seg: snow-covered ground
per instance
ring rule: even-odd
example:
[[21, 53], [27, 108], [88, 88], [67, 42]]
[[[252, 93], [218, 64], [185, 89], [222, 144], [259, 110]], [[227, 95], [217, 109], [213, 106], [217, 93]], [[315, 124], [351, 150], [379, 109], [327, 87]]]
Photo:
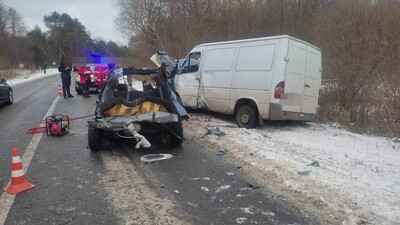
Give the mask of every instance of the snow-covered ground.
[[[257, 129], [250, 129], [238, 128], [234, 122], [217, 118], [211, 114], [199, 113], [191, 113], [189, 121], [184, 122], [185, 137], [204, 143], [209, 149], [217, 154], [219, 149], [224, 145], [227, 149], [225, 157], [239, 165], [263, 186], [307, 212], [317, 217], [325, 224], [376, 224], [380, 225], [389, 224], [400, 224], [400, 139], [390, 139], [352, 133], [342, 129], [336, 125], [285, 122], [279, 123], [268, 123]], [[53, 75], [59, 72], [55, 69], [49, 69], [47, 75], [39, 72], [8, 80], [11, 85], [40, 77]], [[227, 134], [223, 136], [205, 135], [208, 129], [217, 128]], [[136, 85], [140, 90], [140, 82]]]
[[[7, 83], [12, 86], [16, 84], [22, 83], [34, 80], [42, 77], [51, 76], [57, 73], [59, 74], [58, 70], [51, 68], [53, 69], [48, 69], [46, 70], [46, 74], [43, 73], [43, 71], [20, 71], [20, 74], [13, 78], [11, 78], [7, 79]], [[61, 77], [60, 79], [60, 84], [61, 82]]]
[[[284, 122], [278, 123], [267, 123], [259, 129], [250, 129], [238, 128], [234, 122], [217, 118], [209, 114], [197, 113], [191, 113], [189, 121], [184, 123], [185, 132], [188, 137], [204, 143], [216, 154], [221, 147], [225, 146], [227, 150], [225, 157], [236, 163], [245, 165], [243, 168], [264, 186], [279, 195], [292, 202], [301, 209], [321, 219], [323, 223], [338, 224], [400, 224], [400, 139], [390, 139], [357, 134], [346, 131], [337, 126], [321, 124]], [[217, 128], [227, 134], [223, 136], [205, 135], [208, 129]]]

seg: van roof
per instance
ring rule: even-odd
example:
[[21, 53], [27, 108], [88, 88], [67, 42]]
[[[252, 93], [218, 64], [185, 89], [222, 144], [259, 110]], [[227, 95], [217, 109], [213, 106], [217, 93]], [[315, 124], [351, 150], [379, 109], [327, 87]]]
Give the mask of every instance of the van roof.
[[208, 46], [215, 45], [229, 44], [246, 42], [253, 41], [259, 41], [277, 39], [292, 39], [303, 43], [313, 47], [319, 50], [321, 49], [307, 42], [297, 38], [287, 35], [280, 35], [278, 36], [273, 36], [257, 38], [244, 39], [227, 41], [215, 42], [206, 43], [195, 46], [195, 48], [198, 47], [204, 47]]

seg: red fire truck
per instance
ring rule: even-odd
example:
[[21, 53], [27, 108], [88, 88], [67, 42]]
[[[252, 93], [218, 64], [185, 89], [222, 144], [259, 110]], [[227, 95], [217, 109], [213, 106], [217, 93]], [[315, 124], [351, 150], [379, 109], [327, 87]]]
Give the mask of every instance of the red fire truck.
[[86, 80], [90, 80], [89, 87], [89, 91], [97, 92], [101, 92], [106, 82], [106, 80], [108, 76], [109, 71], [108, 67], [103, 67], [105, 66], [99, 67], [101, 66], [92, 68], [88, 67], [78, 67], [77, 70], [78, 75], [75, 81], [75, 89], [77, 93], [81, 94], [84, 92], [85, 88]]

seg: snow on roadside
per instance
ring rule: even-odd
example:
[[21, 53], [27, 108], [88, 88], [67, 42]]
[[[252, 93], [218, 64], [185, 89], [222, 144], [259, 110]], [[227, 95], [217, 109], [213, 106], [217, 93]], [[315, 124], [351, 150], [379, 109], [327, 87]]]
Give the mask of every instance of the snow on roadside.
[[[250, 130], [238, 127], [232, 122], [221, 120], [209, 115], [198, 113], [191, 115], [189, 122], [184, 123], [186, 133], [190, 133], [200, 141], [205, 143], [217, 154], [218, 148], [224, 145], [228, 148], [227, 157], [246, 164], [258, 171], [259, 182], [269, 189], [293, 202], [298, 206], [318, 217], [325, 217], [325, 222], [335, 224], [339, 222], [343, 224], [400, 224], [400, 143], [381, 137], [374, 137], [352, 133], [332, 125], [325, 125], [310, 123], [285, 123], [277, 125], [277, 123], [268, 123], [260, 128]], [[212, 128], [217, 127], [226, 134], [225, 136], [205, 135], [207, 131], [205, 127]], [[318, 161], [319, 167], [310, 165], [314, 161]]]
[[[43, 73], [43, 71], [38, 71], [31, 73], [25, 72], [13, 78], [11, 78], [7, 79], [7, 83], [12, 86], [18, 84], [26, 82], [29, 80], [30, 81], [43, 77], [50, 76], [54, 75], [55, 73], [59, 73], [57, 69], [48, 69], [46, 74]], [[61, 79], [60, 77], [60, 81], [61, 83]]]

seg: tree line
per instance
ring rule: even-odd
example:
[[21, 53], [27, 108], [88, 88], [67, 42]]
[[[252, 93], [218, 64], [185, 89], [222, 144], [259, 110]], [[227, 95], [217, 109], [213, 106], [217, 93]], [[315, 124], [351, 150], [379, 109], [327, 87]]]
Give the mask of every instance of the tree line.
[[157, 50], [165, 50], [176, 58], [183, 58], [192, 47], [201, 43], [286, 34], [302, 39], [321, 48], [323, 56], [323, 85], [319, 115], [320, 121], [336, 121], [355, 130], [384, 134], [392, 136], [400, 136], [400, 64], [400, 0], [117, 0], [120, 12], [117, 24], [121, 30], [131, 37], [130, 44], [138, 64], [147, 62], [149, 56]]
[[90, 53], [102, 56], [109, 56], [120, 57], [129, 55], [130, 51], [127, 46], [120, 46], [111, 40], [107, 42], [101, 39], [92, 39], [90, 33], [78, 19], [72, 17], [65, 13], [52, 12], [50, 15], [45, 15], [43, 21], [48, 31], [42, 31], [39, 26], [35, 26], [32, 30], [27, 29], [22, 16], [14, 8], [8, 8], [2, 0], [0, 0], [0, 69], [2, 76], [7, 78], [5, 74], [12, 75], [13, 69], [18, 68], [19, 64], [24, 64], [25, 68], [32, 69], [38, 69], [46, 63], [49, 67], [54, 63], [58, 64], [63, 54], [66, 60], [70, 60], [74, 57], [85, 57]]

